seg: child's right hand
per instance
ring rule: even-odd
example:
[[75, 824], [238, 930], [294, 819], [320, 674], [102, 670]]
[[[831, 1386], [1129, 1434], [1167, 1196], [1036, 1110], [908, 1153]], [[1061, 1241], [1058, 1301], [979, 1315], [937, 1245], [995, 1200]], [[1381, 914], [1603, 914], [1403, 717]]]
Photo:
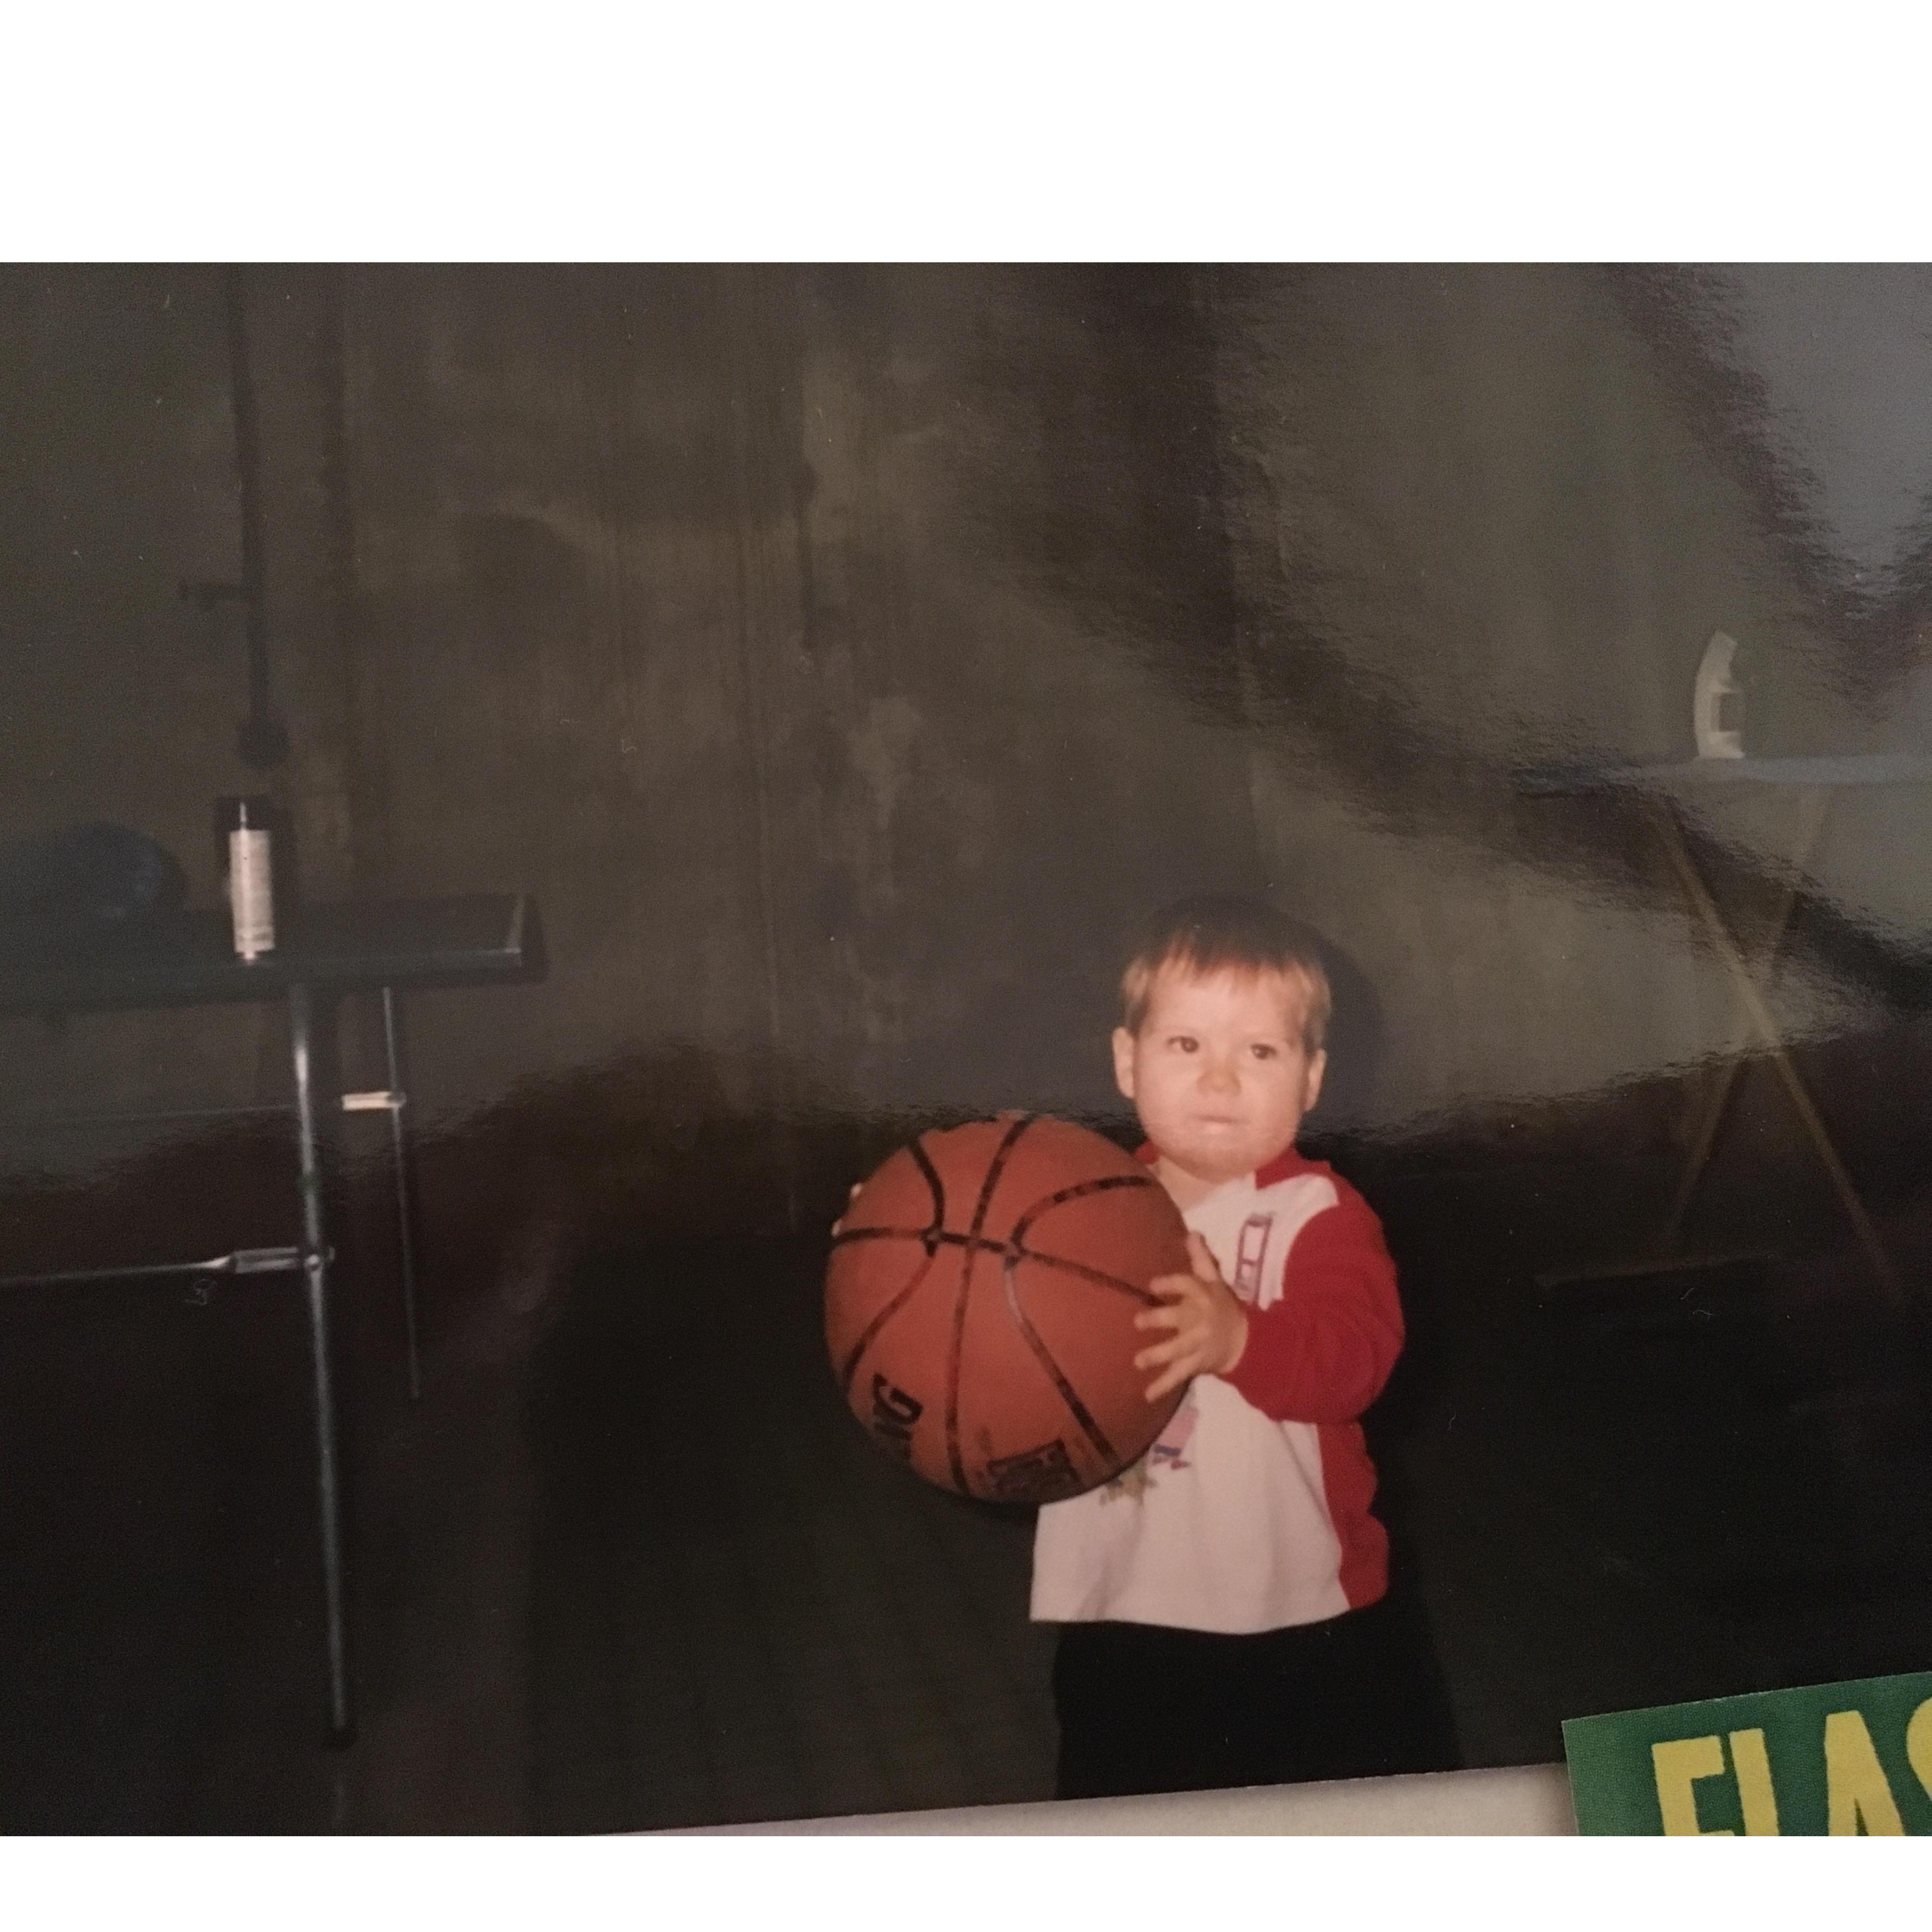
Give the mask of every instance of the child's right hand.
[[1246, 1310], [1223, 1280], [1208, 1244], [1200, 1234], [1190, 1229], [1186, 1237], [1191, 1273], [1156, 1277], [1149, 1288], [1163, 1305], [1137, 1315], [1133, 1324], [1142, 1330], [1167, 1330], [1171, 1339], [1137, 1353], [1132, 1364], [1137, 1371], [1160, 1370], [1145, 1392], [1150, 1404], [1203, 1372], [1224, 1375], [1237, 1366], [1246, 1348], [1249, 1327]]

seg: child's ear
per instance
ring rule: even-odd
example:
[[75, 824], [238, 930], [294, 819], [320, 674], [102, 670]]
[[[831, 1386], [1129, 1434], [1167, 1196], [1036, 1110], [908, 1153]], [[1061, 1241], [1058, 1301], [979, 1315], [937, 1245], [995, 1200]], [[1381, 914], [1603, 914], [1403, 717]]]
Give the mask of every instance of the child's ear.
[[1308, 1060], [1303, 1112], [1305, 1114], [1314, 1108], [1319, 1097], [1327, 1062], [1326, 1049], [1317, 1051]]
[[1131, 1100], [1135, 1098], [1134, 1072], [1134, 1054], [1135, 1036], [1123, 1027], [1116, 1028], [1111, 1036], [1117, 1088], [1124, 1096]]

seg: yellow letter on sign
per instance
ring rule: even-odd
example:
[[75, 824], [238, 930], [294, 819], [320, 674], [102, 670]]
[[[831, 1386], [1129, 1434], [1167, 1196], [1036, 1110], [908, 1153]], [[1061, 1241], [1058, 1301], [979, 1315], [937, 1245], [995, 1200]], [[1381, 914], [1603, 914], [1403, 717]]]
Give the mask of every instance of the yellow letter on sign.
[[1855, 1709], [1829, 1714], [1825, 1723], [1824, 1748], [1828, 1790], [1828, 1834], [1835, 1835], [1903, 1835], [1902, 1820], [1862, 1715]]
[[1932, 1698], [1918, 1706], [1909, 1722], [1906, 1734], [1906, 1754], [1912, 1768], [1929, 1796], [1932, 1798]]
[[1653, 1767], [1664, 1834], [1668, 1835], [1735, 1835], [1727, 1829], [1705, 1833], [1698, 1821], [1694, 1785], [1698, 1780], [1723, 1774], [1725, 1768], [1722, 1743], [1717, 1736], [1654, 1743], [1652, 1748]]
[[1740, 1794], [1745, 1835], [1779, 1835], [1780, 1828], [1763, 1730], [1755, 1728], [1730, 1732], [1730, 1741], [1732, 1759]]

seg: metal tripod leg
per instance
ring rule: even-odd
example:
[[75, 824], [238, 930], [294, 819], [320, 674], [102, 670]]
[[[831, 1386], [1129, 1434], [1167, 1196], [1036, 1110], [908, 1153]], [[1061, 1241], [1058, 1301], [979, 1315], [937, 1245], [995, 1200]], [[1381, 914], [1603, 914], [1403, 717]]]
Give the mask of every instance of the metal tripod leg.
[[1661, 802], [1654, 808], [1656, 822], [1679, 879], [1731, 980], [1741, 1004], [1766, 1048], [1828, 1176], [1875, 1276], [1897, 1307], [1909, 1312], [1915, 1307], [1792, 1061], [1780, 1031], [1690, 858], [1673, 808]]
[[318, 1478], [323, 1563], [331, 1733], [335, 1742], [346, 1742], [353, 1729], [349, 1682], [336, 1408], [332, 1376], [328, 1298], [329, 1270], [312, 1065], [313, 994], [308, 984], [296, 982], [289, 987], [289, 1014], [298, 1121], [304, 1244], [303, 1256], [315, 1393]]
[[[1738, 1056], [1749, 1043], [1749, 1027], [1720, 1064], [1713, 1085], [1705, 1098], [1690, 1138], [1690, 1148], [1666, 1226], [1661, 1245], [1666, 1253], [1676, 1250], [1692, 1200], [1714, 1149], [1718, 1130], [1743, 1064]], [[1768, 984], [1799, 892], [1801, 877], [1815, 850], [1832, 797], [1829, 790], [1810, 794], [1786, 888], [1760, 952], [1760, 975]]]

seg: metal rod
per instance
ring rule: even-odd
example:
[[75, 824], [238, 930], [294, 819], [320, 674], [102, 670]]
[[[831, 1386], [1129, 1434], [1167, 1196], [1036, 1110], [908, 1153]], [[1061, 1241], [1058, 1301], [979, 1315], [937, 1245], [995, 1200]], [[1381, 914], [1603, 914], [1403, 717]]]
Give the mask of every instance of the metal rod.
[[250, 364], [246, 302], [242, 266], [232, 264], [224, 272], [224, 304], [230, 359], [232, 406], [240, 494], [242, 570], [248, 658], [248, 709], [239, 728], [238, 742], [241, 758], [251, 770], [266, 770], [286, 761], [290, 748], [286, 730], [272, 713], [266, 629], [266, 599], [260, 458], [256, 404]]
[[318, 1468], [329, 1682], [330, 1729], [337, 1742], [346, 1741], [351, 1732], [335, 1405], [331, 1372], [328, 1300], [328, 1258], [311, 1061], [313, 994], [308, 984], [297, 981], [288, 988], [291, 1050], [296, 1088], [304, 1244], [304, 1258], [315, 1389]]
[[[393, 1152], [410, 1394], [412, 1400], [420, 1397], [421, 1384], [415, 1269], [402, 1106], [395, 1104], [388, 1108]], [[400, 1070], [395, 1005], [392, 987], [386, 984], [381, 988], [389, 1089], [393, 1095], [404, 1093]]]
[[0, 1287], [64, 1286], [122, 1280], [136, 1280], [183, 1274], [200, 1274], [238, 1277], [262, 1274], [298, 1271], [304, 1265], [302, 1251], [292, 1246], [242, 1250], [226, 1256], [202, 1261], [100, 1267], [0, 1277]]
[[170, 1109], [150, 1112], [57, 1114], [40, 1115], [0, 1115], [0, 1132], [38, 1133], [40, 1132], [120, 1125], [149, 1124], [178, 1120], [286, 1116], [293, 1112], [292, 1103], [233, 1107], [226, 1106]]

